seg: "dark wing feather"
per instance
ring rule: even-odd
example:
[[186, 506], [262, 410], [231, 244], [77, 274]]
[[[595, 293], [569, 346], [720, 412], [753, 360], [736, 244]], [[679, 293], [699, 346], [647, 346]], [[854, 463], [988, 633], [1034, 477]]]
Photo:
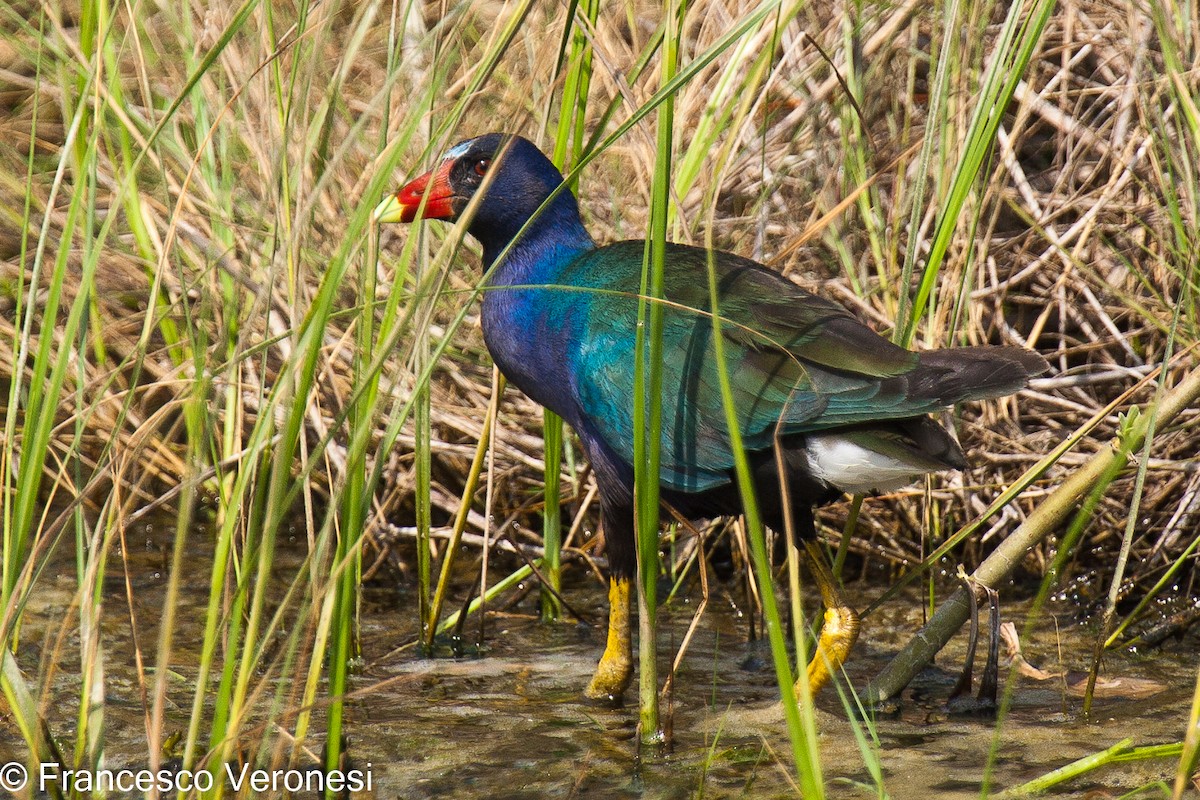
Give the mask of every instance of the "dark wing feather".
[[[800, 433], [878, 421], [915, 418], [961, 400], [1009, 394], [1039, 370], [1040, 357], [1015, 348], [971, 348], [916, 354], [881, 338], [837, 304], [803, 290], [781, 276], [745, 259], [718, 251], [715, 256], [726, 361], [743, 441], [751, 451], [770, 447], [776, 433]], [[666, 261], [663, 354], [662, 484], [681, 491], [700, 491], [728, 482], [733, 461], [712, 340], [713, 331], [707, 279], [707, 250], [669, 244]], [[633, 457], [632, 405], [637, 306], [644, 247], [643, 242], [622, 242], [587, 253], [566, 269], [563, 284], [602, 290], [595, 293], [571, 294], [576, 319], [583, 319], [570, 360], [582, 422], [630, 464]]]

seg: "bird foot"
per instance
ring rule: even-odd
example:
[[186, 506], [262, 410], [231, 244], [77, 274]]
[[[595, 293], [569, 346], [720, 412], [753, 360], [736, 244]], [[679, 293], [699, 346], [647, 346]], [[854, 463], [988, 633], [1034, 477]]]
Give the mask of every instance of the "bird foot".
[[617, 704], [631, 682], [633, 674], [630, 581], [626, 579], [610, 579], [609, 595], [610, 609], [608, 635], [605, 650], [585, 694], [588, 699]]
[[632, 679], [632, 664], [607, 664], [602, 660], [584, 693], [586, 698], [611, 704], [619, 704], [624, 693]]

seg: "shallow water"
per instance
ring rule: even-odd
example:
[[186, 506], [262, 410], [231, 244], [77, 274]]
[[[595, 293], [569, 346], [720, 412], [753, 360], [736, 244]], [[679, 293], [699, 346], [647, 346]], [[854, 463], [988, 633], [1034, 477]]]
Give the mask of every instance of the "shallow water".
[[[354, 679], [355, 698], [346, 707], [350, 753], [359, 765], [370, 763], [375, 797], [592, 798], [793, 797], [789, 737], [775, 707], [777, 692], [767, 643], [749, 640], [736, 586], [713, 581], [711, 600], [678, 674], [671, 706], [663, 710], [671, 732], [668, 752], [638, 751], [634, 688], [627, 693], [625, 708], [602, 708], [581, 697], [604, 642], [604, 591], [589, 579], [566, 587], [566, 599], [597, 624], [539, 623], [534, 593], [510, 613], [489, 615], [482, 657], [423, 659], [409, 645], [416, 630], [415, 597], [406, 589], [367, 588], [362, 617], [363, 666]], [[1000, 726], [987, 719], [948, 717], [942, 708], [966, 651], [963, 632], [903, 695], [897, 711], [874, 719], [866, 736], [888, 795], [895, 798], [978, 798], [991, 748], [998, 748], [991, 781], [995, 789], [1018, 784], [1129, 737], [1135, 746], [1176, 742], [1183, 736], [1197, 665], [1196, 634], [1145, 654], [1109, 653], [1105, 676], [1150, 679], [1164, 689], [1144, 699], [1098, 698], [1092, 723], [1081, 719], [1082, 699], [1064, 691], [1061, 682], [1018, 678], [1010, 712]], [[116, 765], [145, 762], [145, 727], [134, 668], [123, 577], [115, 569], [106, 585], [107, 709], [108, 758]], [[879, 795], [837, 692], [829, 688], [818, 698], [821, 762], [830, 797], [870, 797]], [[890, 600], [867, 619], [848, 667], [851, 681], [861, 687], [921, 626], [920, 604], [911, 596]], [[1094, 636], [1090, 628], [1075, 622], [1077, 608], [1062, 602], [1043, 616], [1023, 643], [1025, 658], [1045, 670], [1086, 670]], [[152, 663], [165, 584], [164, 549], [170, 531], [149, 529], [128, 555], [140, 643]], [[20, 660], [34, 674], [49, 649], [74, 585], [72, 555], [63, 552], [60, 576], [47, 575], [30, 608]], [[1174, 760], [1164, 759], [1104, 769], [1062, 787], [1062, 796], [1117, 796], [1140, 785], [1174, 779]], [[208, 567], [184, 577], [176, 651], [178, 663], [197, 656], [188, 624], [202, 618]], [[660, 670], [666, 670], [692, 617], [697, 596], [664, 607], [659, 644]], [[77, 644], [68, 635], [54, 685], [69, 702], [78, 692]], [[190, 665], [181, 662], [172, 695], [179, 705], [168, 710], [168, 729], [186, 728]], [[1024, 626], [1027, 604], [1002, 600], [1003, 618]], [[847, 595], [861, 608], [883, 590], [850, 585]], [[278, 560], [284, 573], [300, 563], [303, 538]], [[15, 756], [11, 727], [0, 727], [0, 758]], [[51, 719], [59, 736], [69, 738], [70, 718]], [[473, 637], [479, 622], [471, 620], [466, 632]]]
[[[603, 644], [603, 630], [572, 623], [544, 625], [530, 617], [512, 616], [491, 623], [486, 657], [468, 660], [428, 660], [405, 656], [371, 662], [360, 682], [393, 680], [353, 709], [353, 719], [371, 733], [359, 745], [396, 759], [375, 761], [377, 777], [400, 797], [646, 797], [795, 797], [789, 777], [777, 764], [790, 758], [790, 743], [775, 707], [777, 692], [766, 642], [750, 642], [724, 587], [718, 587], [680, 669], [671, 713], [672, 746], [669, 754], [639, 753], [634, 735], [636, 690], [629, 690], [625, 709], [603, 709], [580, 698]], [[1081, 718], [1082, 699], [1064, 692], [1061, 681], [1018, 679], [1010, 711], [999, 729], [992, 720], [946, 716], [942, 708], [965, 654], [965, 632], [939, 656], [939, 666], [923, 673], [905, 693], [896, 712], [873, 723], [885, 789], [893, 797], [978, 797], [991, 747], [999, 747], [991, 783], [996, 789], [1018, 784], [1131, 737], [1135, 746], [1181, 740], [1195, 678], [1196, 642], [1177, 643], [1148, 656], [1108, 655], [1106, 676], [1153, 679], [1165, 689], [1145, 699], [1097, 699], [1091, 724]], [[818, 698], [821, 760], [833, 796], [875, 796], [874, 784], [836, 691], [828, 689]], [[847, 671], [858, 686], [875, 674], [920, 624], [919, 610], [910, 598], [892, 601], [868, 619]], [[1086, 669], [1093, 640], [1089, 629], [1066, 621], [1073, 611], [1060, 607], [1061, 619], [1045, 618], [1023, 644], [1024, 657], [1046, 670], [1069, 669]], [[1156, 780], [1173, 780], [1174, 762], [1162, 760], [1105, 769], [1063, 787], [1067, 795], [1096, 790], [1118, 794]], [[691, 619], [691, 607], [680, 604], [666, 611], [660, 636], [660, 669], [666, 669]], [[365, 646], [368, 651], [384, 651], [406, 624], [396, 611], [369, 615]], [[568, 598], [584, 604], [599, 593], [593, 585]], [[1024, 624], [1023, 608], [1002, 608], [1003, 618]], [[984, 660], [981, 643], [975, 681]], [[866, 599], [851, 586], [856, 602]]]

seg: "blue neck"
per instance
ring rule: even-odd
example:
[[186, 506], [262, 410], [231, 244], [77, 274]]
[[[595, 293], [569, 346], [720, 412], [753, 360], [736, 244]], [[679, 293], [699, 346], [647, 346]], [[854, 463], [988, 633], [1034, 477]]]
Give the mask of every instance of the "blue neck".
[[512, 214], [494, 215], [483, 224], [472, 224], [470, 232], [483, 244], [483, 265], [485, 270], [490, 269], [497, 259], [504, 257], [487, 282], [492, 286], [508, 286], [554, 282], [562, 268], [579, 254], [595, 247], [595, 243], [583, 225], [574, 195], [564, 189], [532, 222], [526, 223], [534, 210], [522, 214], [518, 208]]
[[506, 230], [496, 225], [485, 231], [470, 230], [484, 245], [484, 268], [490, 268], [497, 258], [502, 258], [488, 280], [481, 307], [481, 326], [489, 352], [509, 381], [536, 401], [574, 423], [578, 420], [568, 363], [578, 328], [573, 314], [578, 308], [576, 298], [536, 286], [559, 284], [565, 268], [596, 245], [581, 223], [573, 195], [565, 191], [538, 216], [514, 242], [513, 237], [521, 226]]

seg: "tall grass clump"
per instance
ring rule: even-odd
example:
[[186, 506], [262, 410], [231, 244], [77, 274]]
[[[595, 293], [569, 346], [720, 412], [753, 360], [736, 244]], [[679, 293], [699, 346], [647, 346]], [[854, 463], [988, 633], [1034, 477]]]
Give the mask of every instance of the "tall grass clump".
[[[1055, 369], [1014, 399], [949, 412], [974, 468], [892, 496], [822, 510], [820, 532], [839, 544], [839, 572], [895, 587], [924, 575], [948, 639], [967, 605], [936, 574], [948, 559], [1036, 588], [1042, 601], [1063, 585], [1087, 585], [1097, 638], [1093, 666], [1193, 600], [1200, 496], [1196, 427], [1200, 121], [1192, 56], [1200, 43], [1186, 7], [1072, 3], [815, 4], [724, 0], [547, 6], [520, 0], [439, 6], [402, 2], [137, 6], [86, 0], [71, 8], [18, 2], [0, 6], [0, 536], [0, 689], [23, 758], [95, 769], [111, 763], [337, 767], [371, 739], [359, 713], [374, 689], [359, 667], [385, 656], [364, 647], [362, 585], [400, 584], [411, 650], [439, 656], [468, 618], [544, 579], [540, 617], [563, 617], [560, 599], [593, 593], [595, 490], [570, 431], [496, 377], [476, 328], [482, 277], [462, 224], [375, 230], [369, 215], [380, 197], [432, 165], [453, 142], [500, 127], [540, 141], [565, 173], [598, 240], [647, 239], [636, 401], [643, 738], [666, 736], [654, 629], [658, 577], [698, 570], [725, 526], [708, 527], [692, 550], [660, 541], [657, 467], [663, 242], [696, 242], [749, 255], [847, 305], [887, 336], [927, 346], [1022, 343], [1046, 354]], [[730, 538], [738, 576], [755, 591], [785, 707], [791, 752], [780, 760], [808, 798], [843, 768], [821, 756], [810, 698], [790, 702], [814, 607], [795, 566], [773, 564], [742, 454], [737, 454], [747, 536]], [[1181, 797], [1197, 765], [1196, 704], [1180, 711], [1171, 782]], [[874, 724], [853, 728], [863, 766], [881, 795], [889, 778]], [[923, 652], [879, 676], [871, 690], [921, 667]], [[721, 377], [731, 431], [733, 388]]]

